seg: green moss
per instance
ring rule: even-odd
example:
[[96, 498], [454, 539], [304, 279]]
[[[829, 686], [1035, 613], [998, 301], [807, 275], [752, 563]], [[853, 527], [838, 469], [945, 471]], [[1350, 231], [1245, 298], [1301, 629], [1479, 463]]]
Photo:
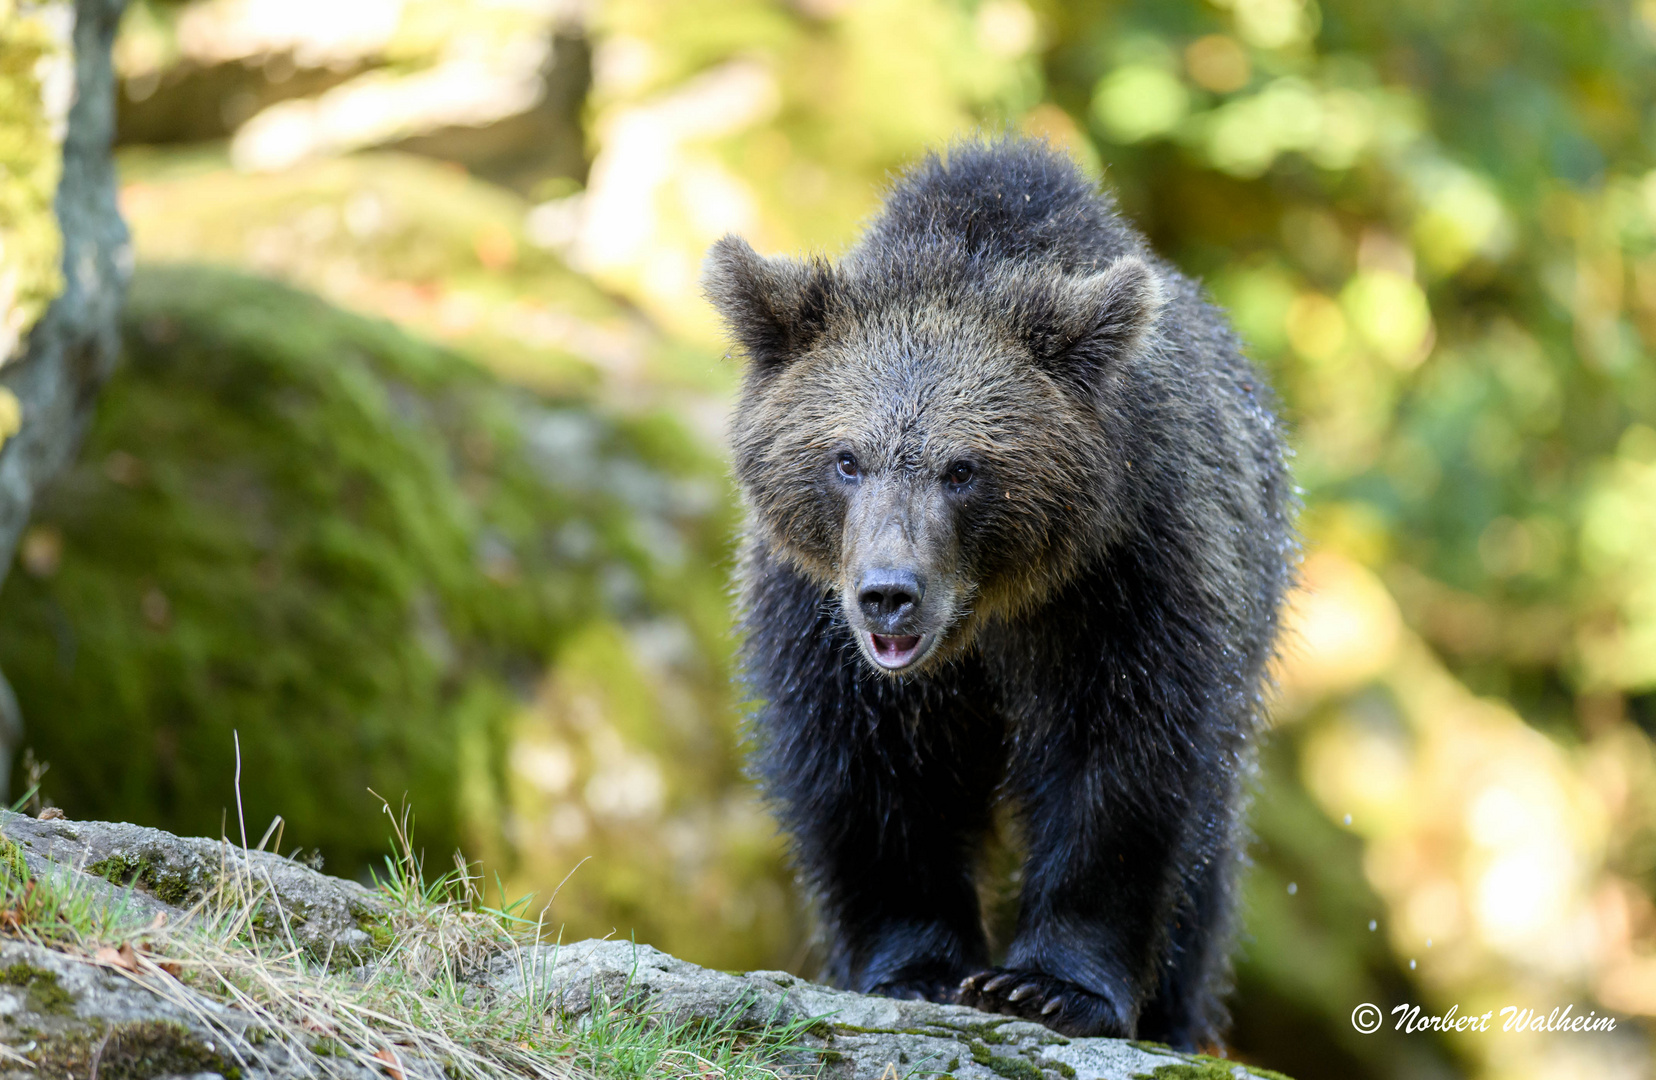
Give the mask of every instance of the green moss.
[[1067, 1080], [1073, 1080], [1077, 1075], [1076, 1070], [1071, 1066], [1063, 1062], [1055, 1062], [1051, 1065]]
[[[1136, 1074], [1134, 1080], [1235, 1080], [1235, 1072], [1239, 1067], [1244, 1068], [1249, 1075], [1267, 1080], [1291, 1080], [1283, 1074], [1207, 1055], [1192, 1055], [1187, 1061], [1171, 1063], [1158, 1066], [1149, 1073]], [[1145, 1044], [1152, 1047], [1159, 1044]]]
[[968, 1044], [974, 1061], [990, 1069], [999, 1075], [1010, 1080], [1042, 1080], [1043, 1076], [1041, 1069], [1026, 1059], [995, 1055], [982, 1041], [974, 1040]]
[[140, 856], [116, 854], [88, 865], [86, 871], [117, 885], [127, 887], [141, 887], [163, 902], [178, 907], [186, 906], [192, 900], [195, 889], [188, 876], [180, 872], [170, 872], [151, 860]]
[[371, 949], [377, 953], [387, 952], [395, 943], [396, 935], [389, 916], [358, 909], [354, 914], [357, 928], [369, 936]]
[[323, 1058], [341, 1058], [349, 1056], [347, 1048], [337, 1040], [327, 1036], [321, 1036], [311, 1043], [309, 1049], [313, 1055]]
[[7, 838], [0, 836], [0, 873], [19, 883], [28, 880], [29, 874], [23, 848]]
[[1007, 1039], [998, 1032], [998, 1028], [1012, 1022], [1011, 1018], [1002, 1020], [974, 1022], [963, 1025], [957, 1029], [963, 1032], [968, 1036], [992, 1045], [998, 1045], [1006, 1043]]
[[153, 894], [162, 902], [178, 907], [186, 906], [194, 898], [195, 888], [187, 876], [181, 873], [171, 873], [159, 872], [159, 868], [152, 865], [149, 874], [144, 879]]
[[113, 884], [124, 886], [130, 885], [141, 868], [142, 863], [127, 856], [115, 855], [89, 864], [84, 868], [86, 872], [102, 878]]
[[241, 1070], [216, 1053], [209, 1051], [186, 1029], [174, 1023], [151, 1021], [116, 1026], [105, 1048], [99, 1075], [116, 1080], [126, 1077], [138, 1080], [159, 1075], [207, 1072], [217, 1073], [227, 1080], [240, 1080]]
[[[0, 111], [0, 193], [0, 220], [7, 222], [5, 244], [0, 250], [0, 306], [8, 310], [7, 325], [0, 328], [0, 363], [4, 363], [62, 288], [62, 239], [53, 205], [61, 172], [62, 117], [49, 116], [40, 75], [43, 61], [73, 64], [63, 43], [55, 39], [48, 20], [38, 13], [18, 14], [8, 0], [0, 7]], [[10, 423], [0, 427], [0, 446], [12, 432]], [[5, 394], [15, 408], [17, 399]]]
[[1149, 1073], [1135, 1074], [1134, 1080], [1235, 1080], [1234, 1074], [1235, 1064], [1222, 1065], [1209, 1062], [1194, 1063], [1188, 1062], [1180, 1062], [1158, 1066]]
[[[416, 806], [422, 847], [502, 853], [507, 738], [550, 659], [583, 634], [617, 633], [606, 606], [624, 601], [632, 619], [668, 612], [694, 636], [694, 691], [728, 716], [723, 553], [731, 522], [719, 515], [718, 466], [664, 437], [656, 421], [601, 418], [582, 402], [549, 403], [503, 384], [463, 357], [272, 282], [196, 267], [137, 272], [125, 315], [126, 362], [103, 393], [79, 463], [40, 498], [34, 523], [62, 536], [62, 562], [51, 576], [10, 573], [1, 592], [0, 661], [31, 720], [31, 741], [73, 817], [146, 821], [179, 833], [217, 835], [236, 770], [233, 731], [238, 732], [245, 775], [240, 796], [249, 822], [285, 817], [287, 837], [321, 849], [335, 872], [356, 876], [377, 862], [386, 838], [370, 788]], [[645, 547], [629, 489], [604, 476], [675, 492], [684, 472], [713, 494], [712, 506], [659, 525], [689, 544], [675, 570]], [[604, 673], [605, 687], [640, 699], [623, 736], [654, 751], [663, 739], [658, 702], [634, 671]], [[580, 444], [553, 467], [529, 442], [540, 424]], [[188, 884], [154, 881], [164, 901]], [[734, 736], [717, 771], [734, 773]], [[122, 877], [144, 868], [110, 864], [101, 869]]]
[[39, 1075], [87, 1076], [96, 1057], [99, 1080], [146, 1080], [155, 1076], [216, 1073], [228, 1080], [240, 1080], [241, 1070], [216, 1052], [209, 1051], [190, 1030], [176, 1023], [160, 1021], [140, 1021], [117, 1024], [88, 1033], [55, 1036], [45, 1041], [27, 1055], [36, 1065]]
[[827, 1064], [833, 1064], [844, 1060], [845, 1055], [838, 1051], [826, 1049], [816, 1051], [820, 1063]]
[[29, 1008], [35, 1013], [53, 1015], [72, 1015], [75, 997], [61, 985], [55, 973], [21, 962], [0, 970], [0, 984], [25, 989]]
[[[871, 1027], [835, 1022], [832, 1026], [832, 1032], [839, 1033], [890, 1035], [902, 1035], [949, 1038], [958, 1033], [958, 1029], [941, 1026], [937, 1028], [914, 1027], [902, 1028], [887, 1028]], [[1005, 1041], [999, 1038], [990, 1041]], [[813, 1025], [812, 1034], [817, 1033]]]

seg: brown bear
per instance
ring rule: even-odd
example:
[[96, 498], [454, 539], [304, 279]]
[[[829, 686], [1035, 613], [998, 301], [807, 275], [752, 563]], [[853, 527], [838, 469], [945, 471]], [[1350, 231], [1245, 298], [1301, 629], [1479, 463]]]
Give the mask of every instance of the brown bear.
[[[965, 1003], [1042, 1022], [1065, 1034], [1136, 1036], [1190, 1048], [1220, 1036], [1244, 805], [1282, 605], [1296, 557], [1287, 456], [1269, 389], [1200, 287], [1160, 259], [1067, 156], [1035, 141], [1009, 137], [960, 143], [902, 176], [862, 239], [842, 260], [762, 258], [735, 236], [712, 248], [704, 282], [747, 361], [733, 428], [734, 466], [748, 512], [739, 577], [743, 662], [753, 713], [754, 769], [823, 918], [831, 980], [861, 991]], [[1015, 931], [998, 964], [991, 957], [976, 889], [979, 855], [999, 803], [1012, 807], [1024, 858]]]

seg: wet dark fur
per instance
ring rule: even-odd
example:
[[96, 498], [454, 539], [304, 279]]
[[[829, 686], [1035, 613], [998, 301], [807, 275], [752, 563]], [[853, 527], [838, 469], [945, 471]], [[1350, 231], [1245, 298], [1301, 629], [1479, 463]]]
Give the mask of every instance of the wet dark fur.
[[[831, 979], [860, 990], [965, 1002], [1042, 1021], [1067, 1034], [1134, 1035], [1188, 1048], [1221, 1035], [1243, 800], [1283, 595], [1292, 577], [1291, 487], [1271, 397], [1223, 319], [1192, 283], [1155, 255], [1068, 158], [1036, 143], [1007, 139], [959, 145], [902, 177], [862, 240], [841, 263], [763, 259], [732, 237], [710, 254], [706, 283], [749, 361], [734, 430], [735, 466], [750, 512], [740, 584], [746, 675], [755, 701], [756, 768], [825, 920]], [[882, 672], [861, 650], [855, 579], [872, 544], [892, 545], [934, 583], [913, 619], [939, 643], [912, 672]], [[1027, 852], [1015, 938], [993, 967], [974, 884], [975, 863], [998, 800], [1011, 800]], [[958, 459], [977, 469], [964, 488], [937, 479]], [[835, 473], [843, 454], [856, 454], [857, 477]]]

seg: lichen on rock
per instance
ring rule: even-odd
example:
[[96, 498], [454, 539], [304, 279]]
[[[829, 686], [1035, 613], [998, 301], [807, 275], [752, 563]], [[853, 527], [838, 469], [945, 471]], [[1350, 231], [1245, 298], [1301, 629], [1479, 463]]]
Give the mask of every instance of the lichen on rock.
[[[951, 1076], [961, 1080], [1134, 1080], [1141, 1076], [1199, 1075], [1217, 1060], [1228, 1080], [1275, 1077], [1229, 1061], [1179, 1053], [1163, 1047], [1105, 1038], [1066, 1038], [1041, 1025], [964, 1007], [859, 994], [814, 984], [782, 972], [726, 973], [699, 967], [650, 947], [623, 941], [588, 940], [563, 946], [540, 946], [497, 958], [480, 983], [498, 1001], [540, 1000], [565, 1023], [589, 1022], [593, 1014], [618, 1009], [644, 1010], [667, 1023], [701, 1024], [731, 1022], [757, 1030], [770, 1025], [811, 1021], [803, 1037], [802, 1064], [819, 1065], [822, 1080], [872, 1080], [884, 1076]], [[1193, 1072], [1161, 1072], [1169, 1067]]]
[[[0, 0], [0, 366], [17, 354], [26, 335], [64, 286], [61, 270], [63, 239], [53, 205], [62, 171], [62, 154], [74, 84], [74, 57], [70, 39], [74, 22], [73, 6], [66, 0], [38, 3]], [[0, 446], [9, 435], [0, 416]]]

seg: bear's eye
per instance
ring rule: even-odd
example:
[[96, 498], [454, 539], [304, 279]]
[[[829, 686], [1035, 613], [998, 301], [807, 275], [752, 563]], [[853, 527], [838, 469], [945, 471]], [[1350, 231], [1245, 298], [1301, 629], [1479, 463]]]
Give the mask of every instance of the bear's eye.
[[963, 487], [970, 483], [974, 477], [976, 471], [974, 466], [968, 462], [961, 461], [953, 464], [945, 474], [945, 478], [950, 485], [957, 488]]
[[860, 468], [854, 455], [849, 452], [842, 452], [837, 456], [836, 469], [841, 477], [847, 479], [856, 479], [860, 474]]

